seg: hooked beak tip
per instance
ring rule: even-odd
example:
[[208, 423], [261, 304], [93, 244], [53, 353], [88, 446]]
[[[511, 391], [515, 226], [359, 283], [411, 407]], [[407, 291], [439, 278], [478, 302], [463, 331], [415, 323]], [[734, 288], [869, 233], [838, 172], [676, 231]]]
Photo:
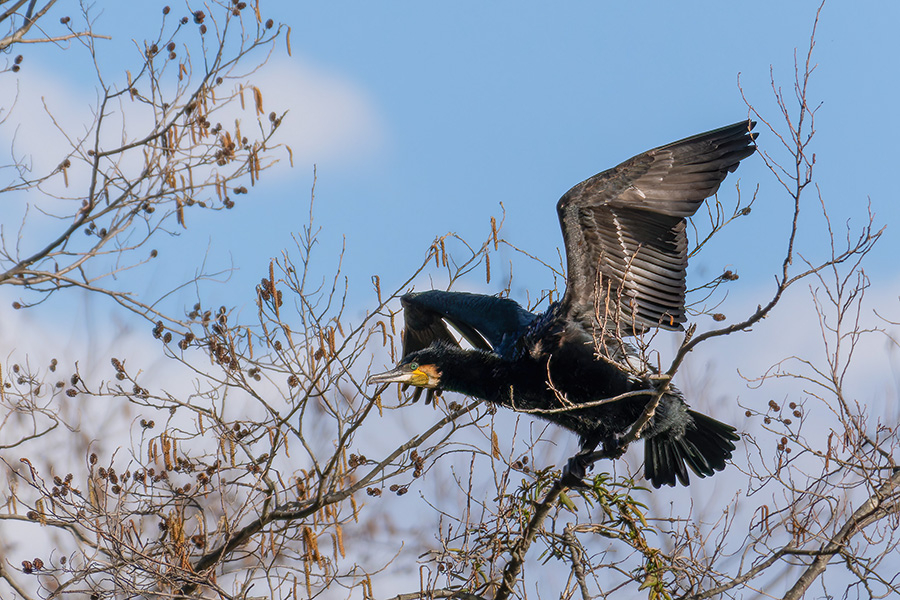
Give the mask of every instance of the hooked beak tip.
[[367, 381], [368, 386], [369, 385], [383, 384], [392, 383], [398, 380], [396, 378], [396, 373], [393, 371], [387, 371], [387, 372], [375, 374], [370, 376]]

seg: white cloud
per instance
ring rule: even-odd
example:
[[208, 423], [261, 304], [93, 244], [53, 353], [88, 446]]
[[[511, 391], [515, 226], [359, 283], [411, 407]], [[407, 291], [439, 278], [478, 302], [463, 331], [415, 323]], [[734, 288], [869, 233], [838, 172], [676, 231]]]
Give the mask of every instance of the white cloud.
[[0, 88], [0, 158], [7, 165], [11, 154], [20, 159], [25, 159], [35, 176], [46, 174], [56, 168], [71, 151], [71, 147], [60, 127], [64, 128], [70, 135], [84, 135], [85, 129], [92, 121], [92, 106], [96, 105], [96, 98], [94, 94], [63, 74], [55, 73], [37, 64], [30, 64], [14, 78], [7, 73]]
[[[824, 338], [809, 286], [802, 283], [789, 290], [768, 317], [746, 332], [740, 332], [701, 344], [690, 356], [675, 382], [692, 396], [704, 395], [711, 401], [721, 401], [715, 410], [724, 411], [719, 417], [728, 421], [727, 409], [742, 414], [734, 399], [739, 399], [743, 405], [764, 411], [770, 398], [780, 403], [786, 396], [797, 402], [813, 393], [829, 395], [809, 381], [790, 377], [770, 377], [779, 373], [813, 376], [812, 368], [800, 361], [808, 361], [827, 374], [829, 367], [826, 356], [836, 350], [834, 334], [828, 332]], [[889, 420], [898, 414], [895, 408], [898, 383], [895, 373], [900, 350], [895, 340], [900, 340], [900, 328], [879, 317], [900, 321], [900, 305], [897, 300], [898, 280], [874, 281], [865, 294], [858, 324], [861, 329], [881, 330], [862, 335], [856, 343], [844, 383], [844, 390], [851, 402], [859, 401], [867, 406], [870, 414]], [[754, 312], [759, 304], [766, 304], [774, 290], [773, 285], [732, 292], [723, 308], [730, 322], [741, 320]], [[827, 297], [819, 282], [810, 280], [816, 289], [829, 327], [835, 324], [835, 307], [827, 305]], [[842, 333], [849, 333], [855, 325], [855, 315], [848, 314], [841, 326]], [[851, 338], [841, 340], [840, 353], [844, 364], [851, 347]], [[744, 378], [752, 380], [763, 377], [768, 372], [770, 376], [762, 385], [749, 383]]]
[[[372, 156], [384, 143], [384, 128], [377, 110], [364, 90], [345, 77], [315, 66], [301, 58], [272, 59], [248, 80], [262, 91], [265, 112], [288, 113], [276, 138], [291, 147], [295, 165], [329, 162], [354, 162]], [[10, 150], [19, 158], [25, 157], [34, 175], [43, 175], [54, 170], [71, 151], [71, 144], [59, 129], [63, 128], [73, 142], [75, 136], [84, 136], [92, 125], [98, 100], [95, 80], [88, 74], [81, 80], [71, 77], [72, 73], [55, 71], [40, 64], [30, 64], [13, 78], [7, 74], [0, 88], [0, 160], [8, 165]], [[130, 137], [139, 136], [150, 126], [152, 115], [128, 101], [108, 107], [107, 114], [114, 120], [105, 126], [107, 146], [111, 146], [121, 141], [123, 119]], [[215, 115], [226, 126], [231, 119], [239, 118], [247, 128], [256, 117], [250, 102], [243, 111], [237, 104]]]
[[370, 156], [383, 146], [385, 137], [383, 124], [377, 110], [364, 90], [349, 80], [320, 68], [302, 59], [292, 58], [271, 61], [250, 80], [262, 90], [265, 110], [279, 113], [289, 110], [278, 134], [278, 140], [291, 146], [295, 166], [328, 161], [353, 162]]
[[[34, 251], [31, 241], [41, 239], [58, 228], [58, 218], [46, 215], [70, 216], [78, 209], [89, 188], [92, 166], [86, 152], [93, 144], [100, 91], [95, 76], [89, 71], [59, 69], [59, 65], [31, 63], [14, 77], [7, 73], [0, 84], [0, 167], [11, 165], [13, 156], [25, 169], [24, 178], [39, 178], [54, 172], [79, 142], [79, 138], [88, 138], [80, 156], [76, 154], [65, 174], [58, 173], [42, 184], [40, 190], [4, 195], [4, 209], [0, 225], [8, 239], [14, 240], [17, 232], [24, 241], [23, 253]], [[369, 159], [383, 147], [384, 131], [378, 112], [362, 89], [344, 77], [313, 66], [301, 59], [273, 60], [244, 80], [257, 87], [262, 93], [264, 114], [257, 116], [252, 94], [245, 89], [243, 109], [239, 101], [211, 106], [210, 119], [229, 130], [239, 120], [243, 133], [253, 140], [259, 137], [258, 128], [269, 131], [268, 112], [287, 113], [274, 141], [291, 146], [294, 165], [305, 174], [313, 164], [346, 165]], [[100, 148], [109, 149], [141, 138], [153, 129], [154, 115], [146, 105], [126, 98], [106, 106]], [[141, 148], [136, 148], [115, 156], [115, 166], [105, 161], [102, 167], [132, 179], [139, 177], [146, 161]], [[296, 177], [296, 172], [286, 168], [286, 153], [282, 150], [272, 154], [282, 165], [267, 172], [267, 180]], [[18, 181], [19, 173], [10, 168], [0, 169], [0, 189]], [[223, 99], [239, 89], [226, 82], [218, 96]], [[193, 178], [202, 180], [208, 176], [208, 171], [194, 169]], [[125, 83], [112, 78], [106, 82], [115, 89]], [[26, 227], [19, 232], [19, 224], [27, 217]], [[164, 79], [164, 86], [175, 82]]]

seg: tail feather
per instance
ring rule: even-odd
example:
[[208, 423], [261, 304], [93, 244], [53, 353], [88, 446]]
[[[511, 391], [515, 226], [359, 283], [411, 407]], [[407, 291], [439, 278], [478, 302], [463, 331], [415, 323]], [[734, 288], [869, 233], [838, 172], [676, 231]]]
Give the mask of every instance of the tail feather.
[[683, 435], [675, 437], [668, 431], [647, 439], [645, 443], [645, 476], [657, 489], [663, 485], [674, 486], [677, 480], [683, 485], [689, 485], [688, 467], [701, 478], [713, 475], [717, 471], [722, 471], [735, 448], [734, 442], [739, 439], [735, 428], [697, 412], [688, 410], [691, 422], [686, 425]]

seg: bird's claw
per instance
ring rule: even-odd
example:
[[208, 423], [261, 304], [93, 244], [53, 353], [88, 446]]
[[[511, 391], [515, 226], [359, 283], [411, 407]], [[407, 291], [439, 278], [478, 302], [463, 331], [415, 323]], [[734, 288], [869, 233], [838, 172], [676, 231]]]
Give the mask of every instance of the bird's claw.
[[586, 489], [590, 487], [584, 483], [588, 468], [592, 466], [596, 461], [607, 458], [616, 459], [622, 456], [626, 450], [626, 446], [621, 445], [617, 437], [613, 436], [604, 440], [602, 444], [602, 450], [590, 452], [581, 452], [570, 458], [563, 470], [562, 482], [566, 487]]
[[625, 453], [626, 447], [620, 444], [618, 437], [613, 436], [604, 440], [602, 451], [592, 453], [592, 455], [599, 455], [593, 460], [595, 461], [604, 458], [616, 459], [621, 457]]
[[581, 489], [587, 489], [590, 487], [584, 482], [587, 472], [587, 467], [593, 463], [586, 460], [589, 455], [583, 454], [577, 454], [569, 459], [563, 470], [561, 482], [566, 488]]

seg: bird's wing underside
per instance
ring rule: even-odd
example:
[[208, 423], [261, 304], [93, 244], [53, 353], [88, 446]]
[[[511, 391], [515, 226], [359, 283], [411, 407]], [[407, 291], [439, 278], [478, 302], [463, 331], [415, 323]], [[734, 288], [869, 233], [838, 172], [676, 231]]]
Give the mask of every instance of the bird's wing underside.
[[714, 194], [728, 173], [734, 171], [740, 162], [755, 151], [753, 128], [756, 122], [744, 121], [657, 148], [636, 156], [573, 187], [558, 202], [557, 207], [567, 258], [567, 287], [561, 306], [569, 319], [630, 335], [654, 327], [677, 330], [685, 320], [684, 306], [687, 259], [686, 218], [694, 214], [706, 198]]
[[404, 312], [403, 355], [405, 356], [429, 346], [436, 341], [447, 343], [458, 346], [456, 339], [448, 329], [448, 324], [458, 331], [463, 338], [475, 348], [490, 351], [497, 347], [507, 335], [516, 334], [535, 318], [533, 314], [523, 309], [512, 300], [477, 294], [432, 290], [427, 292], [405, 294], [401, 299]]

